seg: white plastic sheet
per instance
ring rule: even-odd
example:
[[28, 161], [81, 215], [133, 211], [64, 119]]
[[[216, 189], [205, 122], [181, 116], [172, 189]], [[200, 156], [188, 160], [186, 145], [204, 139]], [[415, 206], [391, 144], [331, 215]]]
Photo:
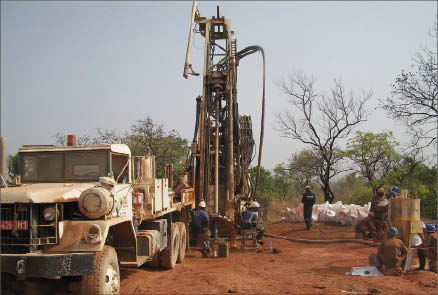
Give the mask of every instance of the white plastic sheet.
[[368, 266], [366, 267], [352, 267], [351, 270], [351, 275], [356, 276], [383, 276], [383, 272], [382, 274], [375, 266]]
[[[353, 204], [346, 205], [339, 201], [333, 204], [330, 204], [327, 202], [323, 204], [316, 204], [313, 206], [312, 217], [312, 221], [317, 222], [329, 222], [338, 223], [344, 225], [354, 225], [368, 215], [370, 206], [372, 204], [368, 203], [366, 206], [361, 206]], [[282, 210], [282, 220], [293, 222], [304, 222], [303, 209], [303, 204], [301, 204], [295, 208], [286, 208]]]

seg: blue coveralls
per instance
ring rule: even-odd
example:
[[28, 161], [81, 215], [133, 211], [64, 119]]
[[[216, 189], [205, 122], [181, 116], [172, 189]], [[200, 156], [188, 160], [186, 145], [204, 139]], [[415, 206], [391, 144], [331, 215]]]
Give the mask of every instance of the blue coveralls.
[[196, 237], [197, 244], [200, 244], [202, 248], [203, 257], [207, 257], [210, 250], [210, 239], [211, 233], [208, 225], [209, 221], [209, 217], [207, 211], [200, 209], [195, 210], [191, 210], [191, 223], [192, 229]]
[[306, 223], [306, 228], [309, 230], [311, 228], [312, 224], [312, 211], [313, 205], [315, 202], [315, 197], [314, 193], [310, 191], [306, 191], [303, 195], [302, 200], [302, 202], [304, 206], [303, 210], [305, 223]]
[[263, 237], [264, 233], [264, 228], [258, 225], [258, 220], [257, 213], [250, 209], [243, 212], [242, 213], [242, 229], [256, 229], [257, 231], [257, 235], [256, 237], [258, 241], [261, 241]]

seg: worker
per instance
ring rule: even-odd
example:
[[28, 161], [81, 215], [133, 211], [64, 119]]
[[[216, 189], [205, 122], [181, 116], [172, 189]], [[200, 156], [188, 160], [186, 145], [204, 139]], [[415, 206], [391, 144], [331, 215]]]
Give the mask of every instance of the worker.
[[420, 266], [416, 270], [425, 270], [426, 258], [430, 259], [429, 260], [429, 271], [437, 273], [437, 248], [438, 234], [436, 231], [436, 226], [432, 224], [427, 224], [425, 229], [424, 236], [424, 240], [423, 245], [421, 245], [417, 252], [419, 259]]
[[201, 247], [202, 257], [208, 257], [210, 250], [210, 240], [211, 232], [208, 225], [209, 220], [209, 216], [206, 210], [206, 203], [202, 200], [199, 204], [197, 210], [191, 210], [191, 224], [192, 230], [195, 235], [197, 245]]
[[383, 187], [380, 187], [377, 191], [375, 195], [373, 196], [371, 200], [371, 204], [370, 211], [374, 213], [374, 214], [376, 213], [375, 210], [377, 206], [377, 204], [383, 200], [384, 199], [385, 191]]
[[405, 261], [408, 251], [401, 240], [396, 238], [398, 231], [396, 227], [391, 227], [388, 232], [386, 237], [381, 243], [378, 249], [378, 254], [374, 253], [369, 256], [369, 264], [378, 268], [384, 275], [393, 276], [400, 276], [402, 273], [402, 266]]
[[390, 191], [388, 196], [389, 200], [391, 198], [396, 198], [397, 196], [397, 195], [399, 188], [397, 186], [393, 186], [391, 189], [391, 191]]
[[257, 233], [256, 239], [258, 244], [263, 245], [264, 228], [258, 225], [258, 209], [260, 208], [260, 204], [256, 201], [251, 201], [248, 210], [245, 210], [242, 214], [242, 223], [241, 225], [242, 229], [254, 229], [258, 232]]
[[356, 233], [356, 237], [359, 238], [367, 237], [371, 238], [375, 236], [376, 236], [377, 230], [374, 220], [374, 214], [371, 212], [369, 212], [368, 216], [367, 216], [356, 224], [355, 229]]
[[306, 226], [307, 230], [311, 230], [310, 229], [312, 225], [312, 213], [313, 205], [315, 202], [316, 198], [314, 193], [310, 191], [311, 187], [306, 185], [305, 189], [305, 193], [304, 191], [302, 199], [303, 207], [303, 213]]

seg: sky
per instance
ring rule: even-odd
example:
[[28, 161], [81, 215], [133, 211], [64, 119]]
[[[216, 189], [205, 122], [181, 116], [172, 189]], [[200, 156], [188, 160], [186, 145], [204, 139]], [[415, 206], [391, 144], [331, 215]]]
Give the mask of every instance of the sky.
[[[202, 93], [202, 78], [191, 76], [186, 80], [182, 76], [191, 15], [191, 1], [164, 2], [160, 1], [71, 1], [28, 2], [1, 1], [1, 136], [7, 137], [7, 152], [13, 154], [23, 144], [55, 144], [55, 133], [96, 135], [96, 128], [127, 131], [135, 121], [150, 116], [156, 123], [163, 123], [168, 130], [175, 129], [191, 142], [195, 121], [196, 96]], [[378, 106], [378, 101], [390, 95], [391, 85], [402, 69], [409, 69], [414, 55], [423, 46], [433, 46], [433, 39], [427, 35], [437, 16], [437, 3], [433, 1], [358, 2], [354, 1], [318, 2], [282, 1], [270, 2], [199, 1], [200, 16], [210, 17], [216, 14], [216, 5], [220, 5], [220, 14], [231, 20], [231, 29], [236, 33], [238, 50], [251, 45], [263, 46], [266, 57], [266, 115], [262, 165], [270, 170], [304, 147], [301, 143], [288, 138], [281, 138], [274, 115], [285, 110], [287, 98], [275, 84], [290, 73], [300, 71], [317, 78], [316, 89], [321, 92], [329, 91], [335, 78], [341, 78], [347, 90], [358, 94], [363, 90], [373, 90], [373, 97], [368, 103], [369, 119], [355, 130], [376, 132], [393, 131], [398, 141], [404, 143], [409, 140], [401, 123], [390, 120]], [[260, 129], [262, 82], [262, 61], [260, 53], [243, 59], [238, 69], [238, 91], [239, 113], [252, 116], [254, 134], [258, 146]], [[191, 62], [196, 71], [203, 72], [203, 36], [195, 34], [192, 47]]]

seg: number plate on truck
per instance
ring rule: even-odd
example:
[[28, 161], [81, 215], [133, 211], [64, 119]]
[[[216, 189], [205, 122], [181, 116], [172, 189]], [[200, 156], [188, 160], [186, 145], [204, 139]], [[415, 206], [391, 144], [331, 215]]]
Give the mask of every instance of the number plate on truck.
[[27, 230], [28, 228], [28, 221], [26, 220], [15, 220], [17, 221], [11, 220], [1, 220], [0, 222], [1, 230]]

